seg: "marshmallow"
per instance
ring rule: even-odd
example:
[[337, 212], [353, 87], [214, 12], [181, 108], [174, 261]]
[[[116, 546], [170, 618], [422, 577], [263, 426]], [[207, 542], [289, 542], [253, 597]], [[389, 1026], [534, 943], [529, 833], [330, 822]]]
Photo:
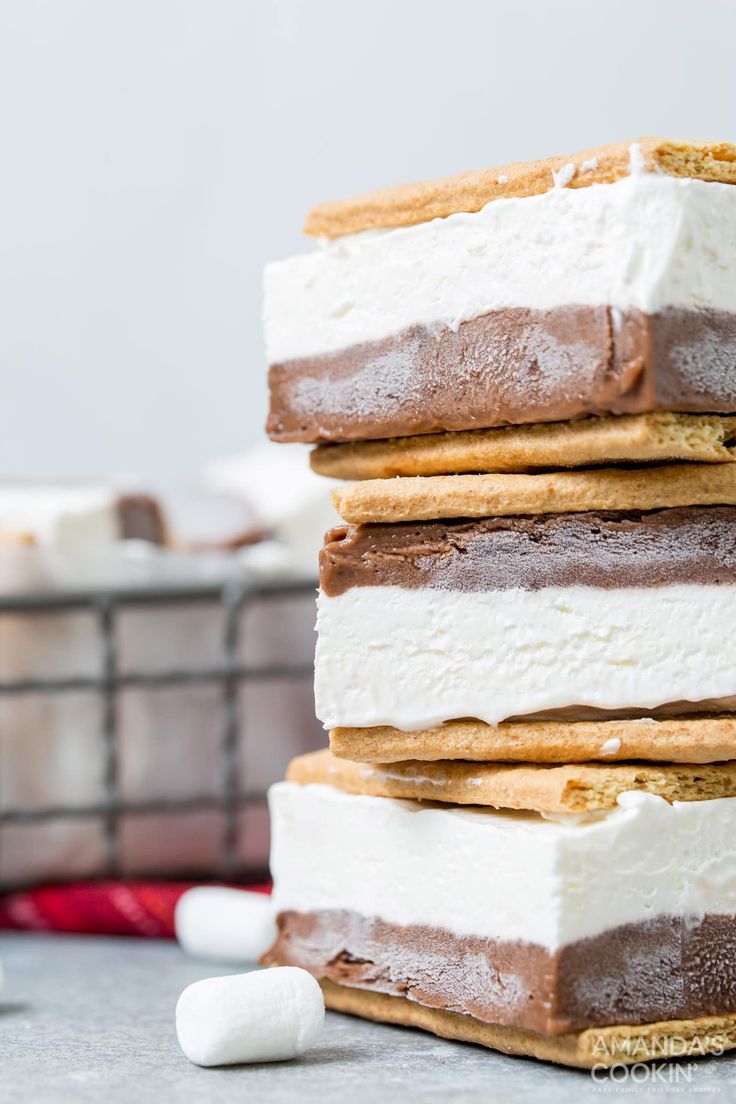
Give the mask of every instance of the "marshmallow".
[[[312, 575], [325, 531], [343, 523], [332, 505], [328, 491], [339, 486], [339, 481], [316, 475], [310, 468], [306, 458], [307, 446], [294, 445], [288, 450], [269, 441], [239, 455], [210, 463], [204, 471], [203, 482], [211, 492], [230, 496], [250, 504], [262, 525], [290, 551], [293, 567]], [[268, 471], [268, 478], [264, 479], [264, 471]]]
[[175, 932], [180, 945], [190, 954], [203, 958], [223, 961], [256, 962], [274, 942], [277, 934], [271, 896], [218, 886], [203, 886], [189, 890], [178, 900], [175, 911]]
[[188, 986], [180, 996], [176, 1009], [176, 1029], [181, 1050], [189, 1060], [201, 1066], [214, 1066], [286, 1060], [302, 1054], [318, 1040], [324, 1024], [324, 1002], [319, 983], [306, 971], [296, 967], [282, 967], [268, 970], [205, 979]]

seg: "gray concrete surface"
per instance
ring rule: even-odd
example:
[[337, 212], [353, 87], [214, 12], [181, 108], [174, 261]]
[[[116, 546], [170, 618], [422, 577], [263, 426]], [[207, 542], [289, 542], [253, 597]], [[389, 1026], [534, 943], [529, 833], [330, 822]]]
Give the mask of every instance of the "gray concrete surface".
[[476, 1047], [449, 1043], [418, 1032], [368, 1023], [329, 1013], [322, 1041], [303, 1059], [290, 1063], [210, 1070], [193, 1067], [179, 1051], [174, 1029], [174, 1008], [181, 989], [199, 978], [234, 970], [188, 959], [175, 944], [140, 940], [42, 935], [8, 935], [0, 938], [0, 956], [6, 980], [0, 995], [0, 1101], [4, 1104], [211, 1104], [339, 1101], [348, 1104], [407, 1102], [558, 1104], [606, 1099], [660, 1099], [667, 1096], [736, 1100], [736, 1057], [673, 1065], [681, 1071], [675, 1078], [665, 1069], [665, 1080], [595, 1084], [586, 1073], [498, 1055]]

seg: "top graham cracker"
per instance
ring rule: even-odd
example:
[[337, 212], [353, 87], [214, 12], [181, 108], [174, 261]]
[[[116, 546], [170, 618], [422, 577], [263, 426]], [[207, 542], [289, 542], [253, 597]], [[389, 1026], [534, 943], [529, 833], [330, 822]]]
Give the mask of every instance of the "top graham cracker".
[[367, 764], [337, 758], [327, 749], [298, 756], [287, 765], [286, 780], [302, 784], [324, 784], [352, 794], [553, 814], [564, 813], [580, 814], [615, 809], [620, 795], [633, 791], [659, 796], [670, 802], [708, 800], [736, 796], [736, 762], [702, 764], [627, 762], [611, 763], [542, 764], [447, 761], [406, 761], [387, 764]]
[[409, 226], [462, 212], [477, 212], [492, 200], [503, 198], [522, 198], [542, 194], [557, 186], [577, 188], [604, 183], [613, 183], [633, 173], [647, 172], [736, 185], [736, 145], [725, 142], [677, 142], [657, 137], [646, 137], [634, 141], [603, 146], [568, 155], [533, 161], [512, 163], [493, 168], [465, 172], [450, 177], [380, 189], [354, 198], [323, 203], [309, 212], [304, 227], [306, 235], [321, 238], [336, 238], [370, 229]]

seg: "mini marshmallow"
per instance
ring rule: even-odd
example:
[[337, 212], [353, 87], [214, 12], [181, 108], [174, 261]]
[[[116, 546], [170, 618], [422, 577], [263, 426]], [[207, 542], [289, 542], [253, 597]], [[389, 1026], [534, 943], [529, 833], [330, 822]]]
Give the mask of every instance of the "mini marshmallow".
[[306, 971], [297, 967], [280, 967], [251, 973], [205, 979], [188, 986], [180, 996], [176, 1009], [176, 1029], [181, 1050], [189, 1060], [201, 1066], [214, 1066], [287, 1060], [300, 1055], [316, 1043], [322, 1031], [325, 1013], [323, 996], [318, 982]]
[[175, 930], [177, 939], [185, 951], [195, 956], [223, 961], [256, 962], [274, 942], [277, 934], [272, 901], [268, 895], [223, 887], [203, 886], [187, 890], [178, 901], [175, 910]]

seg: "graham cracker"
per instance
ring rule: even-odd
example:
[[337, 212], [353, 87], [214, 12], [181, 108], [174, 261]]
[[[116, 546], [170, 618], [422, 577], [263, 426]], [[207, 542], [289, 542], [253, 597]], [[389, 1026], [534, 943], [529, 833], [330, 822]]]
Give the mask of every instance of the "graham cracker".
[[330, 749], [335, 757], [367, 763], [392, 763], [406, 761], [462, 760], [484, 762], [574, 763], [595, 760], [611, 761], [640, 760], [698, 764], [736, 759], [736, 715], [715, 715], [704, 717], [579, 721], [504, 722], [495, 726], [476, 720], [455, 720], [426, 730], [409, 732], [390, 727], [358, 728], [335, 728], [330, 733]]
[[479, 472], [523, 472], [533, 469], [571, 468], [619, 462], [634, 463], [676, 461], [710, 463], [736, 461], [736, 417], [683, 414], [661, 411], [647, 414], [584, 418], [579, 420], [432, 434], [353, 443], [324, 445], [313, 450], [309, 459], [314, 472], [333, 478], [357, 480], [389, 478], [397, 476], [425, 476]]
[[466, 172], [436, 180], [380, 189], [351, 199], [323, 203], [309, 212], [304, 227], [305, 234], [322, 238], [334, 238], [370, 229], [408, 226], [460, 212], [476, 212], [493, 200], [501, 198], [520, 198], [545, 193], [558, 184], [573, 188], [618, 181], [633, 172], [654, 172], [721, 183], [736, 184], [736, 146], [726, 142], [690, 143], [674, 141], [659, 137], [645, 137], [633, 141], [601, 146], [578, 153]]
[[388, 523], [441, 519], [584, 512], [594, 510], [619, 511], [700, 505], [736, 505], [736, 465], [729, 463], [714, 464], [683, 464], [554, 472], [541, 474], [485, 474], [403, 477], [367, 480], [333, 490], [332, 497], [339, 515], [349, 524]]
[[426, 1006], [406, 998], [344, 986], [325, 980], [320, 980], [326, 1007], [330, 1010], [392, 1025], [420, 1029], [449, 1040], [473, 1043], [511, 1055], [525, 1056], [568, 1066], [587, 1069], [665, 1059], [719, 1054], [736, 1047], [736, 1014], [729, 1014], [638, 1025], [619, 1025], [591, 1028], [575, 1033], [548, 1035], [508, 1026], [489, 1024], [470, 1016]]
[[551, 814], [566, 813], [580, 814], [615, 809], [619, 794], [635, 790], [660, 796], [669, 801], [693, 801], [736, 796], [736, 762], [712, 764], [591, 763], [579, 764], [526, 764], [471, 763], [460, 761], [408, 761], [382, 765], [365, 764], [337, 758], [327, 749], [298, 756], [288, 765], [286, 779], [302, 784], [326, 784], [352, 794], [480, 806]]

